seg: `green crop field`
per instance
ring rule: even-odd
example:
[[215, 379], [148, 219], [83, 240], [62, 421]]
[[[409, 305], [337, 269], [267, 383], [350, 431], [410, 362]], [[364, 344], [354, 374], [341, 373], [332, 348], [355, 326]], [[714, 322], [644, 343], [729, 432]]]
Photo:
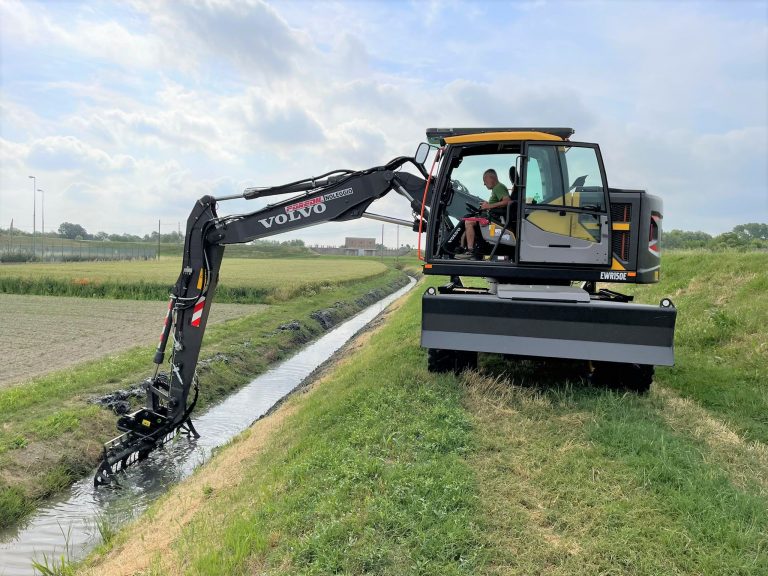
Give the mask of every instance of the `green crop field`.
[[[768, 574], [768, 344], [768, 253], [675, 253], [665, 255], [662, 283], [633, 289], [639, 300], [656, 303], [661, 296], [671, 296], [679, 310], [675, 367], [657, 369], [654, 385], [647, 396], [594, 387], [559, 363], [514, 361], [483, 353], [478, 372], [436, 375], [426, 371], [426, 353], [419, 347], [420, 293], [418, 288], [384, 325], [306, 394], [295, 395], [273, 416], [257, 424], [80, 567], [88, 574], [121, 574], [129, 564], [133, 574], [215, 574], [550, 575], [616, 574], [649, 575]], [[152, 543], [146, 534], [164, 534], [162, 542]]]
[[[179, 274], [181, 263], [180, 259], [168, 257], [149, 261], [91, 262], [9, 264], [0, 265], [0, 292], [6, 293], [141, 299], [165, 299]], [[385, 272], [387, 265], [371, 260], [348, 258], [320, 258], [277, 260], [236, 258], [223, 261], [217, 301], [224, 302], [257, 303], [272, 301], [283, 301], [306, 293], [310, 294], [324, 288], [374, 277]]]

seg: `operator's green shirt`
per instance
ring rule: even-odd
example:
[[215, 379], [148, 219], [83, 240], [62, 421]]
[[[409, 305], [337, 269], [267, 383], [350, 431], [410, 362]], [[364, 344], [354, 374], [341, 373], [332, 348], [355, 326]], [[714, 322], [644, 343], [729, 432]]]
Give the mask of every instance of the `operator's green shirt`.
[[506, 186], [500, 182], [492, 188], [489, 200], [489, 204], [499, 203], [504, 198], [509, 196]]
[[[491, 189], [491, 193], [488, 202], [492, 204], [500, 202], [504, 198], [509, 196], [507, 189], [503, 184], [499, 182]], [[500, 219], [504, 220], [506, 213], [506, 207], [497, 207], [490, 209], [489, 213], [492, 218]]]

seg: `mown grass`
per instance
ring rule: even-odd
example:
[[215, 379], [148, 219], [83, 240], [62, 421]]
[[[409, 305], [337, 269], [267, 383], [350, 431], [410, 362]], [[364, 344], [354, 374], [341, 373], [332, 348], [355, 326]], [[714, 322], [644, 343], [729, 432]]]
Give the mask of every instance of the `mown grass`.
[[[165, 300], [180, 271], [180, 259], [171, 257], [147, 261], [45, 263], [16, 264], [0, 266], [0, 292], [8, 293], [148, 300]], [[220, 302], [257, 303], [283, 302], [295, 298], [316, 293], [320, 290], [352, 283], [382, 274], [388, 269], [385, 263], [369, 260], [346, 258], [323, 258], [279, 260], [239, 259], [224, 259], [216, 299]]]
[[[304, 246], [294, 246], [283, 244], [263, 244], [238, 244], [226, 246], [226, 258], [284, 259], [289, 258], [309, 258], [320, 257], [317, 253]], [[160, 243], [160, 256], [176, 256], [180, 258], [182, 256], [183, 248], [182, 244], [164, 244]]]
[[[114, 414], [88, 403], [94, 396], [138, 384], [151, 373], [153, 348], [138, 347], [131, 350], [0, 390], [0, 527], [7, 526], [28, 514], [40, 499], [57, 492], [91, 470], [101, 455], [101, 444], [117, 434]], [[201, 393], [196, 410], [201, 410], [251, 379], [274, 362], [322, 332], [322, 326], [310, 315], [319, 309], [328, 309], [337, 321], [350, 316], [368, 304], [365, 296], [374, 290], [382, 294], [405, 284], [408, 280], [401, 272], [390, 269], [383, 274], [351, 285], [325, 289], [282, 305], [276, 305], [256, 314], [208, 327], [201, 357], [214, 359], [198, 370], [201, 382]], [[301, 330], [279, 330], [279, 326], [294, 320], [300, 322]]]
[[641, 397], [594, 389], [582, 384], [567, 385], [562, 382], [540, 388], [514, 387], [485, 376], [468, 379], [467, 408], [474, 414], [479, 447], [470, 460], [478, 478], [489, 552], [484, 574], [764, 574], [768, 566], [768, 551], [765, 546], [768, 529], [768, 496], [753, 485], [747, 489], [734, 483], [719, 459], [709, 459], [708, 445], [674, 429], [662, 416], [665, 407], [655, 396]]
[[[766, 362], [754, 359], [753, 314], [759, 323], [764, 256], [720, 254], [716, 263], [696, 255], [670, 255], [664, 262], [669, 284], [637, 290], [641, 301], [670, 293], [679, 308], [677, 367], [658, 370], [652, 393], [642, 396], [597, 388], [575, 376], [571, 363], [508, 361], [495, 355], [481, 355], [480, 372], [458, 376], [429, 374], [418, 342], [420, 289], [367, 345], [308, 394], [292, 398], [286, 406], [295, 408], [264, 451], [243, 460], [232, 489], [209, 492], [170, 549], [147, 560], [153, 573], [234, 574], [625, 574], [768, 574], [768, 449], [757, 437], [764, 432], [763, 411], [757, 415], [750, 404], [768, 389], [767, 382], [746, 383], [748, 394], [731, 396], [726, 407], [711, 400], [721, 391], [746, 385], [739, 367], [744, 364], [765, 372]], [[709, 321], [695, 312], [712, 305], [739, 321], [722, 345], [699, 349], [709, 338], [699, 333]], [[704, 359], [716, 354], [733, 363], [731, 371], [717, 372]], [[685, 374], [699, 370], [702, 384], [687, 388]], [[159, 507], [179, 505], [172, 495], [152, 509], [155, 519]], [[734, 288], [737, 269], [747, 279]], [[198, 473], [205, 482], [206, 466]]]
[[618, 286], [618, 289], [635, 294], [639, 302], [657, 303], [664, 296], [670, 296], [678, 309], [678, 324], [675, 337], [676, 367], [659, 371], [667, 385], [685, 397], [693, 399], [725, 421], [730, 423], [747, 439], [768, 443], [768, 305], [768, 252], [735, 252], [681, 251], [664, 254], [661, 283], [647, 286]]
[[[172, 573], [217, 574], [473, 574], [482, 553], [482, 536], [477, 521], [477, 488], [465, 459], [472, 447], [471, 422], [461, 404], [462, 393], [452, 376], [435, 377], [423, 369], [423, 354], [417, 345], [418, 297], [414, 297], [398, 320], [371, 340], [370, 345], [308, 397], [295, 397], [288, 402], [301, 402], [301, 411], [286, 421], [262, 457], [249, 461], [234, 491], [208, 491], [200, 513], [159, 562]], [[155, 560], [154, 573], [165, 573]]]

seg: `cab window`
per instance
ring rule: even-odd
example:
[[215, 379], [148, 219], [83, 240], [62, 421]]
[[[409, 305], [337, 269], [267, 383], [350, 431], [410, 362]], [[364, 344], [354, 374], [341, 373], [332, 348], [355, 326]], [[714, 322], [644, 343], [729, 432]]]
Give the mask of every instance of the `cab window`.
[[515, 166], [518, 157], [518, 153], [496, 153], [494, 154], [467, 154], [456, 161], [449, 175], [451, 196], [447, 211], [454, 223], [459, 219], [467, 215], [467, 203], [478, 209], [481, 203], [488, 200], [491, 192], [483, 184], [483, 174], [489, 169], [495, 170], [500, 183], [504, 185], [509, 193], [513, 186], [509, 175], [510, 168]]
[[545, 146], [531, 145], [529, 149], [526, 178], [526, 204], [544, 204], [552, 206], [563, 206], [604, 211], [604, 193], [601, 173], [595, 150], [590, 147], [566, 146]]

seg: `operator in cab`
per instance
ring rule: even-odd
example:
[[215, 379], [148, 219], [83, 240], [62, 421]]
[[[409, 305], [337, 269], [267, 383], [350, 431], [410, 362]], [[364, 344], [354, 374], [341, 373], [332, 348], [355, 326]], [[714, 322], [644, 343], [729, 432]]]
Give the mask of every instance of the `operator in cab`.
[[[491, 191], [489, 200], [481, 203], [480, 208], [483, 210], [489, 210], [491, 216], [495, 219], [502, 219], [506, 214], [506, 206], [512, 201], [505, 185], [500, 182], [496, 171], [492, 168], [485, 171], [483, 175], [483, 183], [487, 189]], [[477, 229], [477, 218], [466, 218], [465, 223], [466, 245], [468, 250], [471, 251], [473, 259], [480, 259], [479, 247], [476, 243]]]

